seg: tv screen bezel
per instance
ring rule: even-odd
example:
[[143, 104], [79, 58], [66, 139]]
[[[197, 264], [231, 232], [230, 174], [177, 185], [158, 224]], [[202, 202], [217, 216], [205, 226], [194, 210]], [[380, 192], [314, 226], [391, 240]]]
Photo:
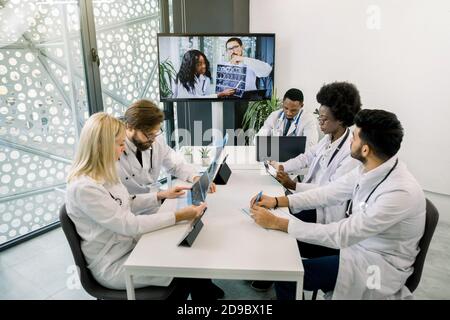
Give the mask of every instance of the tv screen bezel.
[[[159, 78], [160, 53], [159, 42], [159, 37], [199, 37], [203, 36], [226, 37], [232, 37], [234, 36], [239, 37], [270, 36], [274, 38], [274, 42], [273, 59], [274, 63], [272, 71], [273, 75], [272, 82], [275, 89], [275, 73], [276, 59], [275, 55], [276, 51], [276, 33], [157, 33], [157, 37], [158, 73], [159, 102], [190, 102], [194, 101], [213, 102], [242, 102], [261, 101], [265, 99], [238, 98], [178, 98], [162, 98], [160, 93], [161, 91], [161, 84]], [[264, 100], [270, 100], [271, 97]]]

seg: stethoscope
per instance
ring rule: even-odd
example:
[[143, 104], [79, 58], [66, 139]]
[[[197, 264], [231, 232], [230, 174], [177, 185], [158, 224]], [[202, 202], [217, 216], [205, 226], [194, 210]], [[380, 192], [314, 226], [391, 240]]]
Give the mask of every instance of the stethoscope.
[[[303, 110], [303, 108], [295, 118], [294, 116], [295, 121], [294, 124], [294, 128], [295, 128], [291, 134], [294, 134], [297, 129], [301, 114], [302, 114]], [[284, 123], [284, 121], [286, 118], [284, 111], [285, 110], [281, 110], [281, 111], [278, 117], [278, 121]], [[283, 127], [280, 129], [283, 130]]]
[[327, 167], [329, 166], [335, 157], [339, 152], [343, 145], [347, 139], [349, 135], [350, 131], [348, 128], [347, 131], [343, 139], [338, 146], [334, 152], [327, 165]]
[[[328, 162], [327, 167], [329, 167], [331, 163], [336, 156], [339, 152], [342, 147], [348, 138], [350, 131], [348, 127], [345, 135], [340, 143], [335, 150], [330, 159]], [[304, 182], [306, 183], [310, 183], [312, 179], [312, 173], [311, 176]], [[316, 166], [316, 165], [314, 165], [314, 170]], [[317, 162], [315, 163], [317, 164]]]
[[[365, 201], [363, 204], [367, 205], [367, 203], [370, 198], [374, 192], [389, 176], [396, 167], [398, 163], [398, 158], [397, 158], [394, 165], [380, 182], [375, 186], [367, 197]], [[352, 197], [347, 207], [346, 214], [347, 218], [348, 217], [352, 214], [353, 198], [355, 197]], [[355, 196], [359, 189], [359, 184], [358, 184], [355, 189]]]
[[[122, 206], [123, 202], [122, 199], [121, 199], [118, 197], [114, 197], [114, 195], [110, 192], [108, 190], [108, 192], [113, 200], [117, 202], [120, 205], [118, 206]], [[134, 195], [130, 198], [134, 200], [136, 197], [136, 195]]]
[[108, 191], [112, 199], [118, 203], [120, 207], [121, 206], [122, 206], [123, 203], [121, 199], [117, 197], [117, 198], [112, 195], [114, 194], [110, 194], [112, 193]]

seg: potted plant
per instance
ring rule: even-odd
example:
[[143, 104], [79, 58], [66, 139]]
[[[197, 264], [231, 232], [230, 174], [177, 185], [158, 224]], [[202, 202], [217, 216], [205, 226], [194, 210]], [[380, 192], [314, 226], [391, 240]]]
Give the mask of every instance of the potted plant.
[[171, 97], [173, 93], [171, 89], [177, 73], [171, 61], [167, 59], [166, 60], [160, 63], [159, 66], [159, 73], [160, 89], [160, 93], [161, 97]]
[[206, 167], [207, 166], [209, 165], [210, 161], [209, 155], [210, 149], [206, 147], [202, 147], [199, 151], [201, 154], [202, 166]]
[[184, 147], [184, 157], [185, 161], [189, 163], [193, 163], [193, 159], [192, 148], [190, 147]]
[[243, 120], [242, 126], [244, 131], [249, 129], [253, 129], [253, 134], [249, 135], [249, 141], [252, 141], [254, 137], [261, 127], [263, 126], [264, 122], [271, 113], [279, 108], [281, 104], [281, 100], [277, 98], [277, 92], [274, 88], [272, 98], [269, 100], [265, 100], [250, 102], [248, 107], [244, 115]]

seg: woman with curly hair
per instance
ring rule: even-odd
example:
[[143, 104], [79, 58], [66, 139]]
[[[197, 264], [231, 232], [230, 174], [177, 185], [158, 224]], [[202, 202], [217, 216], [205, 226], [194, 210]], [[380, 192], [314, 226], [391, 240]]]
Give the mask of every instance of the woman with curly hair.
[[[319, 112], [319, 121], [320, 129], [325, 135], [315, 146], [294, 158], [280, 164], [274, 163], [278, 170], [277, 177], [286, 188], [300, 192], [327, 184], [341, 176], [357, 166], [357, 161], [350, 157], [350, 146], [352, 134], [350, 128], [354, 123], [354, 117], [361, 108], [361, 102], [359, 92], [353, 84], [345, 82], [334, 82], [323, 86], [315, 96], [320, 105]], [[338, 206], [330, 208], [322, 208], [313, 214], [310, 222], [328, 223], [339, 220], [345, 216], [345, 206]], [[297, 183], [290, 179], [288, 173], [297, 172], [304, 168], [310, 168], [301, 183]], [[302, 213], [299, 218], [307, 218]]]
[[235, 89], [227, 89], [219, 93], [215, 94], [211, 86], [211, 79], [210, 64], [206, 56], [199, 50], [192, 49], [186, 52], [183, 56], [181, 65], [176, 77], [174, 89], [173, 98], [220, 98], [233, 95]]

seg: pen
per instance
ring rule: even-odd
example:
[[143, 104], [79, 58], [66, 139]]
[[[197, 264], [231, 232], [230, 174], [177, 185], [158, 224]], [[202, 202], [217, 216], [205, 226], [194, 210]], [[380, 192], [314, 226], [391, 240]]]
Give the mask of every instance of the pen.
[[255, 200], [253, 204], [253, 205], [257, 203], [261, 199], [262, 195], [262, 191], [260, 191], [257, 195]]

